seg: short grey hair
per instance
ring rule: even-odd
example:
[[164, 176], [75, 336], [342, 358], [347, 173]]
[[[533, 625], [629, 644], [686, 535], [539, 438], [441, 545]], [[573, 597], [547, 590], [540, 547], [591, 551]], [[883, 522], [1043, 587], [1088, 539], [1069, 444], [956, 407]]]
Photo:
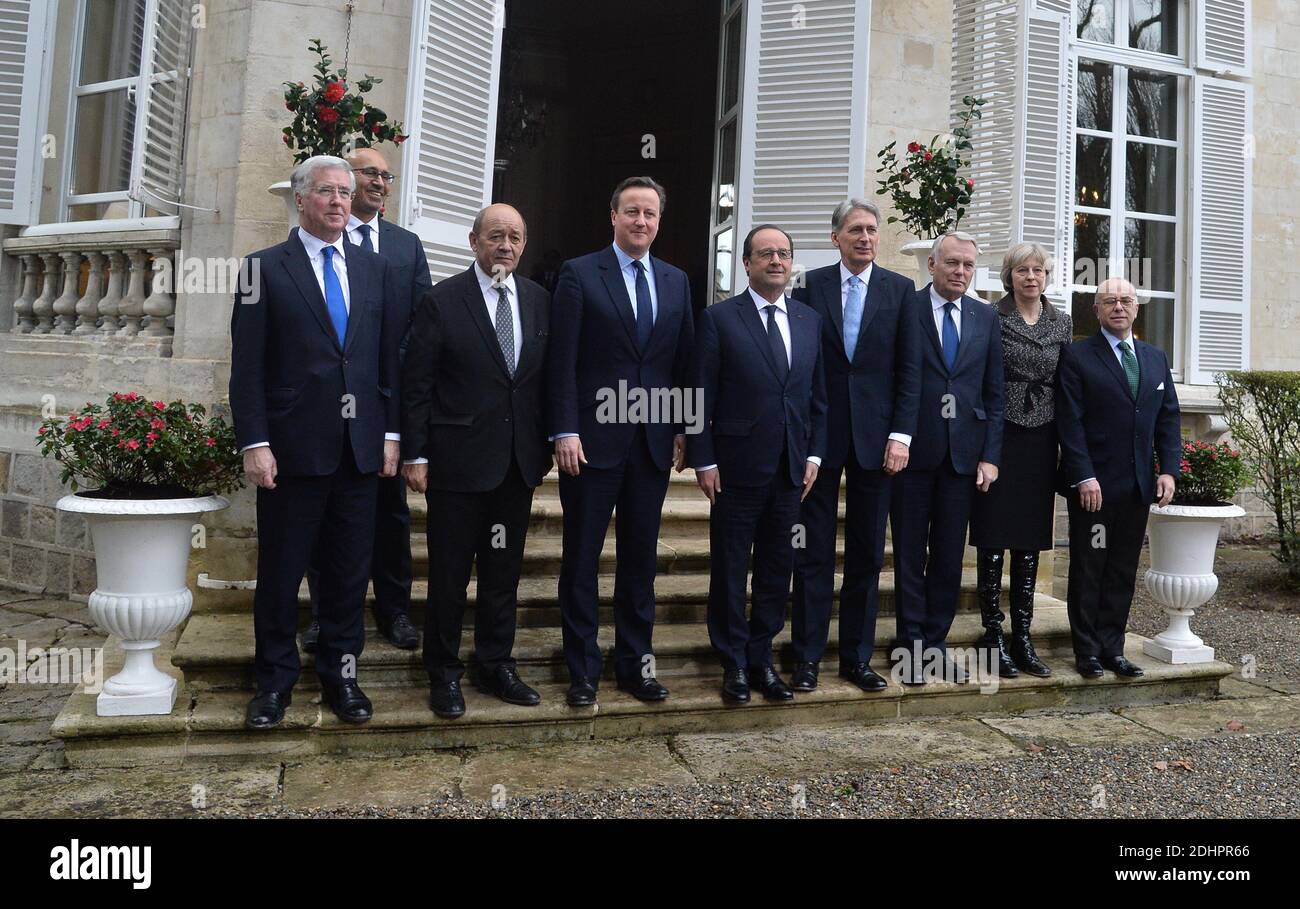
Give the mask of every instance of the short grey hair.
[[862, 199], [851, 198], [838, 204], [833, 211], [831, 219], [832, 231], [836, 233], [841, 231], [850, 213], [855, 210], [864, 211], [874, 216], [878, 226], [882, 224], [883, 220], [880, 209], [873, 203]]
[[951, 238], [963, 242], [972, 243], [975, 247], [977, 255], [981, 252], [977, 239], [972, 234], [957, 230], [949, 230], [942, 234], [934, 240], [929, 256], [931, 260], [937, 262], [939, 250], [944, 240]]
[[1025, 263], [1036, 259], [1049, 275], [1052, 271], [1054, 263], [1050, 254], [1041, 244], [1030, 242], [1022, 242], [1012, 246], [1005, 255], [1001, 267], [1000, 278], [1007, 293], [1013, 293], [1012, 275], [1016, 269]]
[[309, 158], [296, 166], [291, 175], [290, 181], [294, 192], [301, 195], [306, 193], [309, 189], [317, 172], [328, 169], [340, 169], [345, 171], [348, 175], [350, 191], [355, 192], [356, 183], [355, 176], [350, 165], [342, 158], [326, 155], [318, 155]]

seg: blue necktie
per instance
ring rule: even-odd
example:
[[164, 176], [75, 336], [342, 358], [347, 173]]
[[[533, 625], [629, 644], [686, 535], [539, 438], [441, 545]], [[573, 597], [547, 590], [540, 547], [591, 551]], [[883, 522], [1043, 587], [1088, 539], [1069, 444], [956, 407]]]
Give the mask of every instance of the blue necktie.
[[332, 259], [336, 249], [330, 245], [323, 248], [324, 257], [323, 266], [323, 279], [327, 309], [334, 326], [340, 347], [344, 346], [348, 321], [348, 313], [340, 280], [332, 265]]
[[648, 347], [653, 325], [653, 316], [650, 292], [644, 265], [640, 260], [633, 260], [632, 264], [636, 273], [636, 281], [635, 285], [637, 310], [636, 315], [638, 347], [643, 354]]
[[942, 340], [945, 362], [948, 369], [952, 370], [957, 358], [959, 343], [959, 336], [952, 314], [955, 308], [955, 303], [947, 302], [944, 307], [945, 311]]
[[849, 361], [853, 360], [857, 340], [860, 329], [864, 306], [861, 289], [862, 281], [857, 275], [849, 277], [849, 286], [843, 316], [844, 345]]
[[783, 337], [775, 317], [778, 307], [774, 304], [768, 304], [764, 309], [766, 316], [766, 328], [771, 352], [777, 367], [778, 375], [783, 384], [787, 380], [789, 372], [789, 365]]
[[357, 230], [361, 232], [362, 238], [361, 246], [371, 252], [376, 252], [371, 239], [371, 226], [367, 224], [359, 224]]

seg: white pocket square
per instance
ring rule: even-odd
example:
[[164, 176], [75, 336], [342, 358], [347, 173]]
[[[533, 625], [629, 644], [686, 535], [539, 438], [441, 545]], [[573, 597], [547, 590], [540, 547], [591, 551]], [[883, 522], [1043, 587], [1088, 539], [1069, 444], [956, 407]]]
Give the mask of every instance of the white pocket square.
[[1162, 381], [1159, 386], [1158, 386], [1156, 390], [1163, 390], [1165, 389], [1165, 385]]

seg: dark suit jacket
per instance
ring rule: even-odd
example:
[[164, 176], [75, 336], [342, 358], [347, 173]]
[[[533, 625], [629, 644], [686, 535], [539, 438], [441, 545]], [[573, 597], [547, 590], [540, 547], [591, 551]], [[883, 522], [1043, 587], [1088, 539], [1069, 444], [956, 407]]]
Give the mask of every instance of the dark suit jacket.
[[852, 363], [848, 361], [844, 336], [839, 262], [807, 272], [803, 286], [792, 291], [792, 296], [814, 309], [822, 319], [822, 348], [829, 405], [826, 467], [840, 467], [846, 462], [851, 439], [858, 463], [863, 469], [881, 469], [888, 435], [894, 432], [915, 436], [920, 390], [920, 335], [916, 321], [908, 317], [916, 291], [912, 280], [874, 264], [865, 295], [862, 321]]
[[394, 265], [396, 320], [400, 328], [399, 347], [404, 353], [406, 346], [406, 335], [417, 304], [433, 286], [426, 255], [418, 235], [381, 217], [379, 228], [379, 254]]
[[280, 475], [325, 476], [338, 469], [345, 430], [349, 433], [355, 464], [365, 474], [381, 469], [385, 432], [399, 432], [398, 318], [392, 267], [384, 258], [343, 241], [349, 288], [350, 310], [344, 345], [341, 349], [311, 264], [296, 228], [285, 242], [249, 255], [242, 266], [257, 279], [240, 284], [254, 288], [251, 293], [237, 292], [231, 321], [232, 343], [230, 402], [238, 447], [269, 441]]
[[787, 456], [790, 482], [802, 486], [806, 459], [810, 456], [825, 457], [827, 401], [821, 345], [821, 318], [809, 307], [792, 298], [788, 303], [791, 348], [790, 367], [785, 383], [780, 382], [765, 324], [748, 289], [742, 294], [704, 309], [694, 357], [696, 386], [703, 389], [703, 430], [687, 437], [688, 464], [696, 468], [717, 464], [724, 492], [728, 485], [762, 486], [773, 480], [783, 451]]
[[1110, 490], [1136, 487], [1145, 503], [1154, 501], [1155, 456], [1159, 455], [1161, 472], [1179, 477], [1181, 458], [1180, 410], [1170, 369], [1164, 351], [1137, 339], [1133, 348], [1139, 364], [1139, 391], [1136, 401], [1131, 394], [1126, 375], [1102, 332], [1072, 344], [1062, 350], [1056, 396], [1056, 419], [1062, 450], [1063, 472], [1070, 487], [1092, 477], [1101, 484], [1103, 501]]
[[[549, 363], [550, 434], [579, 433], [587, 463], [596, 468], [612, 468], [625, 460], [637, 425], [629, 422], [603, 422], [597, 420], [598, 391], [607, 388], [616, 393], [622, 380], [629, 389], [686, 388], [689, 384], [690, 354], [694, 338], [694, 322], [686, 273], [652, 256], [659, 308], [646, 354], [641, 355], [636, 342], [636, 325], [631, 302], [612, 246], [563, 264], [552, 300]], [[673, 435], [683, 432], [682, 424], [645, 423], [650, 451], [656, 465], [663, 470], [671, 468]]]
[[528, 486], [537, 487], [551, 464], [543, 416], [550, 297], [542, 287], [516, 273], [515, 280], [519, 299], [522, 345], [514, 377], [510, 376], [473, 266], [438, 283], [417, 305], [403, 366], [402, 445], [404, 460], [422, 457], [429, 459], [429, 486], [441, 490], [480, 492], [496, 489], [504, 480], [513, 455]]
[[949, 453], [956, 473], [974, 475], [980, 461], [998, 465], [1001, 459], [1004, 384], [1001, 335], [995, 307], [964, 295], [961, 299], [961, 327], [957, 359], [951, 372], [944, 362], [941, 338], [936, 330], [928, 285], [914, 296], [912, 315], [920, 327], [922, 355], [921, 388], [917, 426], [909, 459], [909, 468], [934, 469], [942, 463], [945, 453]]

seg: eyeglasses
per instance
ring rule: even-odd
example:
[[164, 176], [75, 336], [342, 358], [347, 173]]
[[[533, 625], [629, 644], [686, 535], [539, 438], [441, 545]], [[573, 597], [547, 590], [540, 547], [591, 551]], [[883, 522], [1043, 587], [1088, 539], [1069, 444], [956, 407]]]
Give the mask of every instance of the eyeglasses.
[[792, 252], [788, 249], [765, 249], [756, 251], [752, 254], [753, 258], [760, 260], [767, 260], [778, 259], [783, 262], [789, 262], [792, 258]]
[[350, 200], [353, 195], [352, 191], [346, 188], [333, 186], [317, 186], [311, 192], [326, 200], [336, 194], [343, 200]]
[[1121, 297], [1110, 299], [1098, 299], [1098, 304], [1105, 308], [1112, 308], [1119, 306], [1128, 309], [1135, 307], [1138, 301], [1135, 297]]
[[352, 172], [360, 174], [370, 179], [381, 178], [385, 184], [392, 184], [396, 178], [395, 174], [385, 171], [380, 171], [372, 166], [367, 168], [359, 169], [354, 168]]

